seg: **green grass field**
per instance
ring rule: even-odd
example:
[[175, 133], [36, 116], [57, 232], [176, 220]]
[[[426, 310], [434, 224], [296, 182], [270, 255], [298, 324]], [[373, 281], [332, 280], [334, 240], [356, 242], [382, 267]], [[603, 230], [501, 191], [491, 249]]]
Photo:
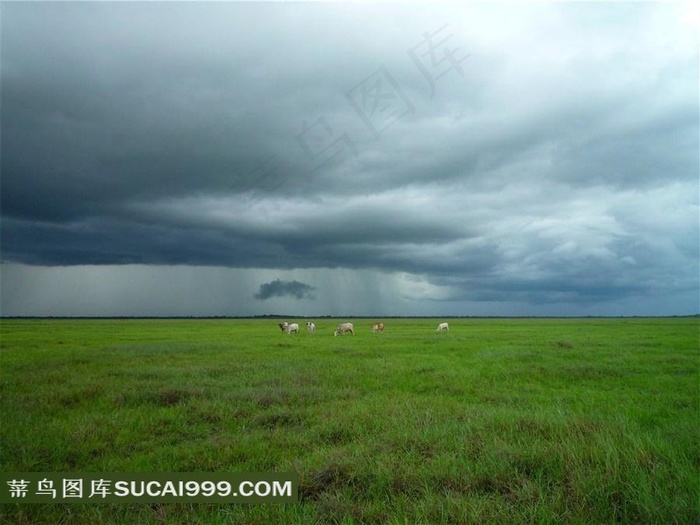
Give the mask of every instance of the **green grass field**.
[[449, 333], [435, 333], [437, 320], [417, 319], [386, 320], [386, 334], [372, 334], [367, 320], [355, 320], [356, 336], [332, 337], [336, 320], [317, 320], [317, 334], [283, 335], [272, 320], [3, 320], [0, 358], [1, 462], [3, 472], [250, 472], [293, 471], [301, 477], [299, 504], [140, 504], [4, 505], [0, 521], [7, 524], [208, 523], [386, 523], [390, 524], [535, 523], [647, 524], [700, 523], [700, 359], [698, 318], [670, 319], [451, 319]]

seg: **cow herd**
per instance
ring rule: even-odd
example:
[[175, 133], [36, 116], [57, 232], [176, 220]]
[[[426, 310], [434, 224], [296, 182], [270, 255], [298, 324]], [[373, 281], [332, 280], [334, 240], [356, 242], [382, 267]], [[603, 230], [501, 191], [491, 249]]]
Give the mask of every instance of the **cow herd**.
[[[354, 335], [355, 333], [355, 329], [353, 323], [346, 322], [338, 324], [334, 332], [334, 336], [343, 335], [347, 333]], [[291, 334], [299, 334], [300, 330], [298, 323], [289, 323], [287, 321], [278, 324], [283, 333]], [[377, 322], [370, 325], [373, 333], [384, 333], [384, 324], [380, 322]], [[306, 323], [308, 334], [315, 334], [316, 328], [315, 324], [311, 321]], [[443, 322], [438, 325], [436, 332], [449, 331], [449, 326], [447, 322]]]

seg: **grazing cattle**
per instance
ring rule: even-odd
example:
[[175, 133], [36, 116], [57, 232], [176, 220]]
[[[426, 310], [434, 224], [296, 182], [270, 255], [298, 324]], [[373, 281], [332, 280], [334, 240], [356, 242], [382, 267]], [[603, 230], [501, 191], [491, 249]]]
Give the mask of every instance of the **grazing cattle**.
[[316, 326], [315, 325], [313, 322], [307, 322], [306, 325], [307, 325], [307, 329], [310, 334], [314, 334]]
[[376, 323], [371, 325], [372, 331], [375, 333], [380, 332], [378, 333], [383, 333], [384, 329], [384, 327], [383, 323]]
[[442, 322], [444, 323], [440, 323], [437, 328], [436, 331], [449, 331], [449, 326], [447, 322]]
[[352, 323], [343, 323], [339, 324], [334, 332], [334, 336], [342, 335], [343, 334], [347, 332], [350, 332], [353, 336], [354, 334], [354, 327]]
[[285, 321], [284, 323], [280, 323], [279, 325], [282, 331], [287, 333], [289, 334], [294, 333], [298, 334], [299, 332], [299, 326], [297, 323], [293, 323], [289, 324], [289, 323]]

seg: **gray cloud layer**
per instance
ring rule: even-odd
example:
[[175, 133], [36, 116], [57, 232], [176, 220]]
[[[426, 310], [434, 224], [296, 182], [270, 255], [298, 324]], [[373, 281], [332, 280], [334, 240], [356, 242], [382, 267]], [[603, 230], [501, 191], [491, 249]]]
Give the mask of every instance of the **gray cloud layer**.
[[[461, 7], [408, 5], [298, 4], [21, 3], [2, 6], [2, 244], [4, 261], [40, 266], [101, 265], [180, 265], [264, 269], [348, 269], [415, 274], [441, 290], [439, 300], [449, 303], [518, 301], [524, 304], [598, 304], [637, 297], [685, 297], [698, 287], [698, 41], [682, 5], [638, 4], [536, 4], [503, 8], [480, 3]], [[659, 313], [675, 311], [675, 304], [659, 304]]]

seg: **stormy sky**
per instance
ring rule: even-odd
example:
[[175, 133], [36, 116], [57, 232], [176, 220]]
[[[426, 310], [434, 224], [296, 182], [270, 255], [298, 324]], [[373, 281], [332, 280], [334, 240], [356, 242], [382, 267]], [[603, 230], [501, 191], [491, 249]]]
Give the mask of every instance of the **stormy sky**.
[[305, 315], [677, 315], [699, 313], [699, 201], [698, 12], [686, 4], [626, 3], [439, 4], [363, 3], [2, 3], [1, 109], [2, 315], [250, 315], [270, 313]]

